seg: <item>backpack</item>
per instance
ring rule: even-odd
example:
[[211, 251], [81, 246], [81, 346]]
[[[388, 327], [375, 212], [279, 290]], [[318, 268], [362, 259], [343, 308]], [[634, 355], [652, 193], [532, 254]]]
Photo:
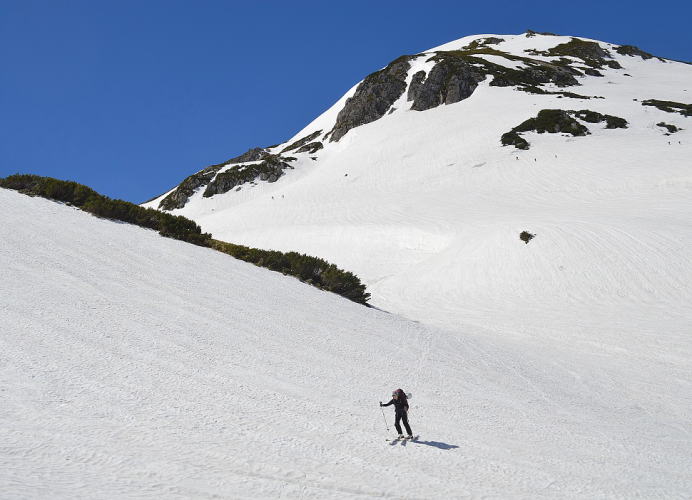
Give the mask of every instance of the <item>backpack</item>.
[[392, 392], [397, 394], [398, 398], [400, 398], [400, 400], [407, 401], [409, 396], [409, 395], [400, 388]]

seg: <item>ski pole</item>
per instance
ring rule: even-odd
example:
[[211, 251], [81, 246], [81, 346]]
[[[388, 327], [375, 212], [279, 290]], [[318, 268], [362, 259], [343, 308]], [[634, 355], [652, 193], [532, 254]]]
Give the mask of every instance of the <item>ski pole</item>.
[[[382, 408], [382, 406], [381, 406], [380, 406], [383, 416], [383, 418], [385, 422], [385, 425], [388, 432], [389, 430], [389, 429], [384, 412]], [[381, 405], [381, 401], [380, 404]]]

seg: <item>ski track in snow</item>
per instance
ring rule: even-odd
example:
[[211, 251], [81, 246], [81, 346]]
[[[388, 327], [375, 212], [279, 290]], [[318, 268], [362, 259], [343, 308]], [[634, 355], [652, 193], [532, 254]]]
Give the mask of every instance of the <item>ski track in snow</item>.
[[[357, 305], [299, 282], [205, 249], [160, 237], [151, 231], [103, 220], [59, 204], [0, 189], [0, 247], [2, 336], [0, 342], [0, 486], [3, 498], [375, 498], [557, 498], [676, 498], [690, 492], [690, 358], [661, 360], [640, 379], [634, 367], [618, 362], [619, 356], [649, 356], [644, 346], [590, 352], [581, 345], [561, 346], [512, 335], [499, 336], [466, 324], [453, 333]], [[388, 443], [378, 402], [398, 385], [412, 391], [410, 422], [420, 442]], [[689, 348], [689, 340], [680, 338], [678, 348]]]
[[[316, 162], [303, 153], [278, 182], [244, 186], [228, 195], [203, 198], [200, 189], [181, 212], [218, 238], [252, 246], [310, 253], [354, 272], [367, 283], [377, 309], [367, 309], [289, 278], [135, 227], [101, 220], [61, 205], [0, 190], [0, 497], [13, 498], [687, 498], [692, 490], [692, 339], [691, 174], [692, 132], [688, 118], [640, 105], [648, 98], [690, 102], [690, 66], [612, 54], [624, 67], [565, 90], [606, 99], [580, 100], [532, 95], [482, 82], [469, 99], [423, 112], [409, 111], [405, 94], [382, 119], [350, 130], [338, 143], [325, 142]], [[545, 108], [588, 109], [628, 119], [627, 130], [604, 130], [602, 124], [590, 124], [588, 137], [527, 134], [528, 152], [498, 145], [501, 134]], [[399, 386], [413, 393], [410, 422], [420, 441], [389, 444], [377, 401]], [[506, 37], [496, 48], [522, 55], [525, 48], [547, 49], [571, 37]], [[288, 142], [320, 129], [328, 131], [355, 88]], [[472, 36], [430, 50], [458, 49], [479, 36]], [[683, 131], [664, 137], [659, 121], [681, 126]], [[407, 76], [431, 66], [421, 54]], [[537, 235], [527, 246], [518, 237], [523, 229]]]

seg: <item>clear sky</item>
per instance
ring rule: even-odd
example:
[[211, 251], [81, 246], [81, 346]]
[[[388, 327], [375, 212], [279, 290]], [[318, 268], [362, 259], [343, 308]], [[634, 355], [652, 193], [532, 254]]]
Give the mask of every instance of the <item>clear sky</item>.
[[223, 161], [252, 147], [270, 145], [288, 139], [327, 108], [360, 79], [402, 54], [415, 53], [473, 33], [520, 33], [530, 29], [636, 45], [658, 56], [692, 61], [692, 2], [520, 1], [465, 2], [461, 1], [332, 1], [92, 0], [0, 0], [0, 178], [13, 173], [33, 173], [82, 182], [109, 196], [140, 202], [158, 195], [205, 166]]

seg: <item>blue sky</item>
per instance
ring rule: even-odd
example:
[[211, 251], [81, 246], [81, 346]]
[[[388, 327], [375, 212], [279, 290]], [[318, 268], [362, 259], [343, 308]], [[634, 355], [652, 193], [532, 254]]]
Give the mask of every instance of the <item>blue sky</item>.
[[189, 174], [255, 147], [283, 142], [326, 109], [360, 79], [400, 55], [413, 53], [474, 33], [520, 33], [529, 29], [590, 37], [616, 43], [633, 44], [662, 57], [692, 61], [692, 36], [689, 26], [692, 10], [688, 2], [534, 2], [360, 1], [338, 2], [296, 1], [184, 1], [174, 0], [0, 1], [0, 135], [0, 178], [13, 173], [33, 173], [82, 182], [109, 196], [140, 202], [166, 191]]

